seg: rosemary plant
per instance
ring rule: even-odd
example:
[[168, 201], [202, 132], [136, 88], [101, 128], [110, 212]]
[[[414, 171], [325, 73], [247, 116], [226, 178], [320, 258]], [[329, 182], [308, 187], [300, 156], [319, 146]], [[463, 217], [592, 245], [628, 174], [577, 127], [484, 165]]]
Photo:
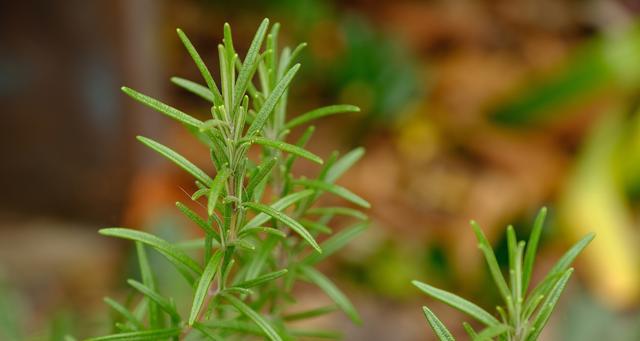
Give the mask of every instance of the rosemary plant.
[[[418, 281], [412, 282], [417, 288], [433, 298], [443, 302], [481, 322], [485, 328], [477, 333], [468, 322], [464, 322], [463, 327], [472, 340], [536, 341], [548, 320], [573, 271], [570, 265], [578, 255], [590, 242], [594, 237], [593, 233], [585, 236], [564, 254], [551, 269], [540, 283], [528, 292], [538, 242], [542, 231], [547, 209], [542, 208], [535, 220], [528, 243], [518, 241], [512, 225], [507, 228], [508, 258], [509, 262], [508, 281], [503, 276], [492, 248], [478, 224], [472, 220], [471, 225], [479, 242], [478, 246], [485, 258], [491, 275], [504, 302], [504, 306], [497, 306], [498, 318], [473, 303], [453, 294]], [[423, 310], [428, 323], [440, 340], [455, 340], [451, 333], [429, 308], [424, 305]]]
[[[359, 322], [358, 313], [344, 294], [313, 266], [340, 249], [367, 227], [367, 216], [360, 211], [350, 207], [319, 207], [317, 201], [325, 192], [340, 197], [356, 206], [368, 208], [369, 202], [334, 182], [363, 155], [363, 148], [358, 148], [341, 157], [335, 152], [325, 161], [304, 148], [315, 128], [309, 126], [295, 144], [283, 142], [291, 130], [323, 116], [360, 110], [351, 105], [336, 105], [319, 108], [287, 120], [287, 97], [290, 84], [300, 66], [294, 62], [305, 45], [278, 50], [278, 23], [270, 27], [266, 18], [259, 27], [244, 59], [240, 59], [234, 48], [230, 26], [225, 23], [223, 43], [218, 45], [220, 88], [185, 33], [178, 29], [177, 33], [204, 79], [206, 86], [182, 78], [172, 77], [173, 83], [209, 102], [211, 117], [204, 121], [127, 87], [121, 89], [134, 99], [181, 123], [209, 149], [215, 175], [211, 176], [175, 151], [149, 138], [138, 137], [139, 141], [176, 164], [194, 177], [194, 192], [190, 199], [197, 204], [176, 203], [178, 210], [202, 229], [204, 237], [196, 242], [201, 249], [201, 259], [195, 259], [175, 244], [143, 231], [125, 228], [108, 228], [100, 230], [101, 234], [135, 241], [141, 276], [140, 280], [128, 279], [128, 283], [140, 298], [128, 306], [109, 298], [104, 300], [122, 318], [114, 324], [114, 334], [91, 340], [129, 340], [194, 339], [228, 340], [265, 337], [272, 340], [289, 340], [301, 337], [338, 337], [337, 332], [322, 330], [303, 330], [292, 328], [289, 322], [318, 316], [342, 309], [353, 322]], [[184, 313], [168, 294], [160, 293], [146, 254], [149, 247], [167, 258], [193, 290], [193, 299]], [[310, 282], [322, 289], [335, 304], [297, 312], [291, 291], [298, 280]], [[292, 165], [300, 157], [322, 165], [318, 176], [311, 179], [292, 174]], [[335, 216], [343, 216], [355, 222], [334, 235], [331, 226]], [[253, 145], [260, 149], [259, 157], [249, 158], [248, 152]], [[203, 206], [200, 214], [190, 207]]]

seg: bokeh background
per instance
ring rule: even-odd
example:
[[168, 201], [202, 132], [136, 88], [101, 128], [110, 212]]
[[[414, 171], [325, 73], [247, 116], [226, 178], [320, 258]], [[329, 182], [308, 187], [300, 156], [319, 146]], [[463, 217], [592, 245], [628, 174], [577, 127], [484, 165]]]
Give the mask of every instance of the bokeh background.
[[[281, 34], [289, 45], [308, 42], [290, 99], [290, 116], [327, 103], [359, 104], [362, 113], [321, 119], [310, 149], [321, 156], [361, 144], [368, 150], [366, 156], [341, 182], [371, 202], [372, 228], [322, 269], [348, 293], [366, 321], [362, 327], [350, 326], [339, 313], [316, 323], [344, 330], [346, 340], [433, 340], [419, 307], [428, 303], [455, 333], [460, 334], [462, 316], [446, 306], [429, 300], [409, 284], [414, 278], [449, 289], [490, 309], [499, 301], [467, 223], [472, 218], [479, 221], [498, 250], [499, 261], [506, 262], [505, 226], [512, 222], [521, 238], [526, 237], [537, 210], [546, 204], [550, 211], [533, 280], [540, 277], [573, 241], [592, 230], [598, 237], [578, 260], [576, 272], [543, 338], [547, 340], [640, 340], [640, 206], [640, 2], [633, 0], [370, 1], [273, 0], [269, 1], [159, 0], [0, 1], [0, 340], [59, 340], [66, 332], [83, 338], [106, 330], [109, 318], [101, 297], [126, 293], [123, 279], [135, 272], [131, 244], [98, 236], [98, 227], [127, 226], [150, 230], [177, 241], [193, 233], [172, 204], [185, 196], [181, 188], [190, 181], [182, 172], [137, 144], [134, 135], [141, 134], [167, 141], [191, 158], [205, 165], [208, 157], [180, 127], [125, 97], [118, 88], [125, 84], [192, 112], [207, 110], [201, 101], [170, 85], [169, 76], [199, 79], [197, 71], [174, 33], [177, 26], [186, 31], [210, 65], [217, 65], [215, 47], [221, 39], [223, 22], [230, 22], [238, 49], [245, 50], [260, 20], [266, 16], [282, 24]], [[321, 292], [301, 290], [299, 298], [310, 301], [327, 300]], [[172, 287], [172, 274], [160, 272], [165, 289]]]

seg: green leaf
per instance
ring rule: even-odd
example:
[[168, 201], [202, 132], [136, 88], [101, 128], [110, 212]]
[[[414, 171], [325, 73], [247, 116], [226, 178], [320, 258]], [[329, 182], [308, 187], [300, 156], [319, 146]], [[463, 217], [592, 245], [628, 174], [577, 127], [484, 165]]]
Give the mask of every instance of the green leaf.
[[110, 298], [106, 297], [102, 300], [108, 305], [115, 311], [122, 315], [127, 321], [131, 323], [133, 327], [137, 330], [144, 329], [144, 325], [125, 307], [116, 301]]
[[299, 268], [303, 275], [325, 292], [336, 304], [340, 309], [344, 311], [347, 315], [354, 323], [361, 324], [361, 320], [355, 308], [345, 295], [324, 275], [310, 266], [303, 265]]
[[[99, 233], [103, 235], [138, 241], [143, 243], [152, 247], [169, 259], [179, 270], [190, 270], [199, 275], [203, 272], [197, 263], [183, 252], [166, 241], [158, 237], [145, 232], [135, 230], [126, 228], [115, 228], [107, 228], [99, 230]], [[191, 283], [193, 283], [193, 277], [186, 279]], [[182, 271], [180, 272], [184, 275], [189, 274]]]
[[535, 297], [541, 294], [548, 297], [547, 292], [555, 282], [554, 278], [559, 278], [569, 267], [575, 259], [594, 238], [595, 236], [592, 232], [584, 237], [570, 248], [554, 265], [544, 278], [531, 292], [530, 297]]
[[329, 183], [323, 181], [306, 179], [300, 179], [294, 181], [295, 184], [302, 185], [308, 188], [311, 188], [328, 192], [343, 198], [348, 201], [365, 208], [370, 208], [371, 206], [367, 201], [352, 192], [341, 186]]
[[570, 248], [554, 265], [549, 272], [550, 275], [555, 274], [564, 273], [568, 269], [575, 259], [590, 242], [595, 238], [595, 234], [590, 233], [584, 237]]
[[491, 274], [503, 298], [506, 302], [510, 295], [510, 291], [502, 274], [498, 263], [495, 255], [489, 243], [477, 222], [471, 220], [471, 225], [473, 229], [479, 243], [478, 247], [480, 248], [484, 255]]
[[192, 326], [198, 317], [198, 315], [204, 303], [212, 281], [219, 268], [220, 261], [223, 253], [218, 249], [210, 259], [204, 270], [196, 288], [189, 318], [189, 325]]
[[214, 102], [214, 97], [212, 93], [208, 88], [190, 80], [178, 77], [172, 77], [171, 82], [180, 87], [208, 101], [212, 103]]
[[357, 162], [361, 159], [365, 152], [365, 148], [359, 147], [354, 149], [346, 154], [332, 165], [332, 167], [328, 170], [324, 180], [329, 183], [333, 183]]
[[531, 325], [531, 333], [527, 338], [528, 341], [535, 341], [538, 337], [546, 324], [566, 285], [574, 269], [568, 268], [564, 273], [560, 279], [556, 283], [550, 292], [537, 314]]
[[357, 106], [349, 105], [330, 105], [313, 110], [300, 115], [285, 124], [284, 129], [291, 129], [298, 126], [306, 123], [313, 120], [326, 116], [340, 113], [353, 112], [359, 112], [360, 110]]
[[269, 20], [265, 18], [262, 22], [257, 31], [249, 48], [246, 56], [242, 64], [234, 90], [234, 111], [240, 103], [245, 93], [248, 85], [256, 69], [259, 55], [259, 51], [262, 44], [269, 24]]
[[265, 214], [275, 219], [288, 226], [297, 233], [308, 243], [315, 249], [319, 252], [323, 252], [313, 237], [300, 223], [285, 214], [284, 213], [273, 208], [259, 203], [247, 202], [248, 203], [243, 203], [243, 205], [254, 210]]
[[156, 291], [137, 281], [132, 279], [128, 279], [127, 283], [145, 296], [153, 301], [163, 310], [171, 317], [172, 321], [176, 322], [180, 321], [180, 316], [172, 302], [167, 299], [163, 297]]
[[466, 322], [463, 322], [463, 327], [471, 339], [475, 341], [477, 337], [477, 334], [470, 324]]
[[194, 323], [193, 327], [197, 330], [204, 336], [212, 340], [217, 341], [224, 341], [224, 339], [223, 338], [216, 335], [206, 329], [206, 326], [200, 323], [196, 322], [197, 323]]
[[250, 307], [240, 300], [233, 296], [225, 293], [219, 294], [223, 297], [233, 306], [241, 313], [246, 316], [254, 322], [265, 333], [267, 337], [273, 341], [282, 341], [282, 339], [270, 324], [260, 315]]
[[181, 29], [177, 29], [176, 31], [180, 39], [197, 66], [214, 98], [214, 102], [217, 106], [222, 104], [222, 97], [214, 80], [211, 74], [198, 53], [186, 35]]
[[325, 225], [321, 223], [315, 221], [304, 219], [300, 219], [299, 222], [307, 229], [321, 233], [330, 234], [332, 233], [332, 229]]
[[261, 271], [263, 267], [267, 262], [270, 256], [273, 249], [279, 242], [279, 237], [267, 236], [267, 238], [259, 245], [259, 249], [251, 258], [249, 263], [247, 267], [246, 273], [244, 277], [246, 280], [250, 280], [256, 278]]
[[[315, 126], [309, 126], [301, 136], [296, 142], [296, 146], [300, 148], [304, 148], [304, 147], [311, 137], [315, 130]], [[285, 163], [285, 169], [284, 173], [289, 174], [293, 165], [293, 164], [296, 159], [296, 155], [289, 155]]]
[[[203, 248], [205, 240], [205, 238], [195, 238], [197, 239], [193, 239], [181, 241], [174, 244], [173, 245], [177, 248], [181, 249], [182, 250], [198, 250]], [[216, 243], [214, 245], [218, 246], [220, 245]]]
[[234, 287], [245, 288], [249, 288], [253, 287], [258, 286], [267, 282], [272, 281], [286, 274], [289, 271], [286, 269], [282, 269], [277, 271], [268, 273], [251, 280], [245, 281], [234, 285]]
[[283, 232], [279, 230], [273, 228], [261, 226], [262, 227], [255, 227], [245, 228], [240, 232], [239, 237], [243, 237], [243, 236], [255, 233], [259, 233], [262, 232], [277, 236], [281, 238], [285, 238], [286, 234]]
[[212, 235], [219, 243], [220, 238], [217, 232], [204, 220], [197, 214], [184, 204], [180, 202], [176, 202], [176, 207], [188, 218], [192, 221], [198, 226], [207, 234]]
[[208, 215], [213, 215], [216, 206], [217, 200], [226, 182], [227, 178], [230, 174], [230, 170], [225, 167], [217, 173], [211, 185], [210, 192], [209, 190], [207, 209]]
[[432, 311], [425, 306], [423, 306], [423, 311], [426, 318], [428, 322], [432, 329], [441, 341], [455, 341], [455, 339], [446, 327], [436, 316]]
[[497, 325], [491, 326], [481, 331], [474, 340], [475, 341], [482, 341], [493, 340], [493, 338], [497, 337], [505, 333], [511, 329], [512, 328], [508, 325], [504, 324], [501, 324]]
[[[153, 273], [150, 267], [144, 247], [145, 245], [138, 241], [135, 241], [139, 264], [143, 284], [152, 290], [156, 290], [155, 279], [154, 281]], [[156, 303], [149, 298], [149, 320], [151, 329], [162, 327], [162, 316], [160, 312]]]
[[260, 137], [253, 137], [247, 140], [250, 144], [257, 144], [277, 149], [309, 160], [319, 164], [323, 163], [322, 159], [316, 155], [304, 149], [291, 144], [285, 142], [272, 140]]
[[167, 147], [155, 141], [148, 138], [142, 136], [138, 136], [137, 139], [144, 144], [154, 150], [168, 159], [195, 177], [195, 178], [208, 186], [212, 185], [211, 184], [212, 180], [207, 174], [185, 158], [179, 154]]
[[252, 199], [255, 188], [260, 185], [264, 181], [265, 181], [275, 165], [276, 165], [278, 159], [275, 157], [273, 157], [267, 160], [266, 160], [260, 165], [258, 167], [257, 173], [254, 174], [250, 179], [246, 188], [246, 192], [251, 199]]
[[287, 67], [289, 66], [291, 62], [295, 61], [304, 48], [306, 48], [307, 44], [308, 43], [304, 42], [296, 46], [290, 55], [289, 62], [286, 66]]
[[302, 263], [309, 265], [315, 264], [338, 251], [348, 244], [351, 240], [364, 231], [368, 226], [368, 222], [363, 222], [344, 229], [329, 238], [322, 243], [321, 242], [322, 253], [312, 253], [303, 259]]
[[530, 281], [536, 254], [537, 247], [541, 234], [547, 213], [547, 208], [543, 207], [538, 214], [535, 220], [526, 248], [525, 255], [523, 263], [523, 274], [522, 282], [523, 284], [522, 291], [523, 295], [527, 291]]
[[87, 339], [87, 341], [114, 341], [118, 340], [129, 341], [138, 341], [153, 340], [155, 341], [172, 337], [180, 335], [182, 329], [178, 328], [170, 328], [166, 329], [159, 329], [153, 330], [141, 331], [122, 333], [99, 337]]
[[297, 338], [301, 338], [305, 339], [309, 338], [324, 339], [333, 339], [338, 340], [343, 338], [343, 335], [339, 332], [335, 331], [319, 330], [303, 330], [295, 329], [288, 332], [292, 335]]
[[155, 99], [138, 92], [130, 88], [126, 87], [121, 87], [121, 90], [132, 98], [139, 102], [144, 104], [151, 108], [156, 110], [177, 121], [193, 127], [199, 127], [202, 123], [201, 121], [181, 111]]
[[217, 119], [209, 119], [201, 124], [199, 128], [199, 131], [204, 133], [211, 129], [215, 127], [218, 127], [222, 125], [227, 125], [227, 123], [221, 120]]
[[465, 313], [481, 322], [489, 326], [500, 324], [500, 323], [497, 319], [480, 307], [456, 295], [434, 287], [424, 283], [413, 280], [412, 284], [428, 295], [460, 311]]
[[334, 312], [339, 308], [334, 305], [323, 307], [308, 310], [299, 312], [291, 313], [283, 316], [284, 321], [294, 321], [313, 318]]
[[248, 334], [259, 335], [261, 336], [266, 334], [262, 330], [253, 323], [238, 320], [234, 319], [235, 320], [219, 320], [209, 321], [202, 323], [196, 323], [196, 325], [200, 325], [205, 328], [209, 328], [214, 329], [244, 333]]
[[297, 64], [292, 67], [278, 83], [261, 108], [255, 117], [252, 123], [249, 127], [246, 136], [248, 137], [252, 137], [258, 134], [262, 129], [269, 116], [280, 98], [286, 90], [295, 75], [299, 69], [300, 65]]
[[350, 208], [344, 207], [316, 207], [308, 209], [305, 214], [314, 215], [340, 215], [347, 216], [362, 220], [367, 220], [367, 215], [358, 210]]
[[[313, 194], [313, 192], [309, 190], [304, 190], [299, 192], [293, 193], [283, 197], [270, 206], [275, 210], [281, 211], [299, 201]], [[244, 226], [242, 230], [249, 228], [253, 228], [258, 227], [268, 221], [270, 216], [266, 213], [262, 213], [257, 215], [252, 219]]]

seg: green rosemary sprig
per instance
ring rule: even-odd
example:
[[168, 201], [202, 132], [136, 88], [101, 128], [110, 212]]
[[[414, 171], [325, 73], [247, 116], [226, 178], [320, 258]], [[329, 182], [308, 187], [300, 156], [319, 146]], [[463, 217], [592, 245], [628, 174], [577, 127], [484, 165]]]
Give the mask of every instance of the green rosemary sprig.
[[[472, 340], [537, 341], [573, 271], [570, 265], [578, 255], [594, 238], [593, 233], [585, 236], [563, 255], [539, 284], [531, 290], [528, 291], [538, 243], [542, 230], [547, 211], [544, 207], [537, 216], [528, 242], [517, 240], [515, 232], [512, 226], [507, 227], [507, 237], [509, 268], [507, 279], [503, 276], [492, 248], [478, 224], [472, 220], [471, 225], [479, 242], [478, 246], [484, 256], [493, 279], [504, 302], [504, 306], [497, 306], [499, 319], [477, 305], [459, 296], [418, 281], [412, 282], [416, 287], [431, 297], [449, 305], [482, 323], [485, 329], [477, 333], [468, 323], [464, 322], [464, 329]], [[430, 309], [422, 307], [427, 321], [440, 340], [456, 340]]]
[[[223, 43], [218, 46], [220, 80], [218, 84], [186, 34], [178, 29], [178, 35], [202, 75], [206, 85], [176, 77], [171, 78], [173, 83], [207, 101], [211, 106], [211, 118], [203, 121], [169, 105], [126, 87], [121, 88], [127, 95], [182, 124], [209, 148], [216, 174], [212, 176], [172, 149], [147, 137], [137, 139], [193, 176], [196, 189], [191, 199], [205, 207], [205, 212], [197, 213], [183, 203], [176, 203], [178, 210], [203, 230], [204, 239], [174, 244], [150, 233], [126, 228], [108, 228], [100, 230], [100, 234], [136, 241], [142, 282], [131, 279], [127, 282], [142, 298], [131, 307], [108, 298], [104, 301], [122, 317], [114, 324], [114, 333], [91, 340], [126, 340], [195, 339], [232, 340], [254, 335], [276, 340], [288, 340], [303, 336], [336, 337], [336, 332], [294, 329], [288, 325], [290, 321], [313, 317], [333, 312], [335, 307], [321, 307], [308, 311], [296, 311], [291, 289], [298, 280], [310, 281], [326, 293], [355, 323], [360, 321], [357, 311], [345, 295], [324, 275], [314, 268], [317, 263], [343, 247], [367, 226], [366, 215], [349, 207], [317, 207], [317, 199], [326, 193], [340, 197], [359, 207], [369, 208], [368, 202], [334, 182], [364, 155], [361, 147], [339, 158], [336, 152], [326, 161], [305, 149], [305, 145], [313, 133], [313, 127], [308, 127], [300, 140], [293, 144], [285, 142], [290, 130], [323, 116], [360, 110], [351, 105], [336, 105], [316, 109], [287, 121], [287, 100], [289, 87], [300, 66], [295, 60], [304, 44], [291, 51], [287, 46], [278, 52], [278, 23], [270, 27], [266, 18], [260, 25], [244, 59], [240, 59], [234, 48], [230, 26], [225, 23]], [[158, 289], [153, 270], [147, 260], [145, 248], [151, 248], [166, 257], [193, 290], [189, 313], [185, 315], [176, 303]], [[292, 173], [292, 165], [300, 157], [322, 165], [319, 175], [315, 179], [300, 178]], [[339, 214], [357, 222], [333, 235], [332, 221]], [[185, 245], [201, 249], [202, 259], [196, 260], [182, 250]], [[253, 145], [261, 150], [258, 160], [251, 160], [247, 154]], [[322, 242], [317, 241], [323, 233], [332, 234]]]

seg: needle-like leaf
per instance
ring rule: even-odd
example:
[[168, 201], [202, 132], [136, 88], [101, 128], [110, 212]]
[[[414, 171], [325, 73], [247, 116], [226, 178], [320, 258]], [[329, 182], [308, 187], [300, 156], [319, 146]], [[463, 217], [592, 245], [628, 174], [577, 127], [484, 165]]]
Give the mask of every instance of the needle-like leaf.
[[480, 307], [456, 295], [418, 281], [412, 281], [412, 284], [428, 295], [444, 303], [449, 305], [458, 310], [467, 314], [488, 326], [496, 325], [500, 323], [497, 319]]
[[130, 279], [126, 282], [145, 296], [149, 298], [153, 301], [164, 311], [171, 317], [172, 321], [176, 322], [180, 321], [180, 316], [172, 302], [162, 296], [154, 290], [139, 282], [132, 279]]
[[362, 220], [366, 220], [367, 218], [366, 214], [362, 213], [362, 212], [355, 209], [344, 207], [317, 207], [311, 208], [305, 212], [310, 215], [340, 215], [347, 216]]
[[190, 55], [194, 61], [196, 65], [203, 77], [209, 89], [213, 95], [215, 105], [221, 105], [223, 101], [219, 90], [210, 72], [202, 59], [191, 42], [186, 35], [181, 29], [177, 29], [176, 31], [180, 39]]
[[168, 159], [195, 177], [195, 178], [208, 186], [212, 185], [211, 184], [212, 180], [206, 173], [182, 156], [171, 149], [155, 141], [148, 138], [141, 136], [137, 136], [138, 140], [150, 148], [154, 150]]
[[477, 238], [479, 244], [478, 246], [483, 253], [491, 274], [504, 300], [507, 301], [507, 299], [510, 295], [509, 289], [503, 276], [494, 253], [480, 226], [474, 221], [471, 221], [471, 225]]
[[245, 281], [234, 285], [234, 287], [243, 288], [249, 288], [253, 287], [258, 286], [267, 282], [272, 281], [286, 274], [288, 271], [287, 269], [283, 269], [277, 271], [268, 273], [251, 280]]
[[233, 296], [229, 294], [225, 293], [220, 294], [235, 308], [241, 313], [246, 316], [254, 322], [272, 341], [282, 341], [282, 339], [272, 326], [259, 314], [250, 307], [240, 300]]
[[335, 304], [330, 306], [322, 307], [293, 313], [287, 314], [282, 318], [286, 321], [294, 321], [299, 320], [308, 319], [324, 315], [335, 311], [339, 309]]
[[250, 144], [257, 144], [280, 150], [309, 160], [319, 164], [323, 163], [322, 159], [318, 156], [304, 149], [288, 143], [280, 141], [276, 141], [264, 138], [258, 137], [254, 137], [247, 140]]
[[568, 269], [575, 259], [594, 238], [595, 234], [588, 234], [570, 248], [556, 263], [541, 282], [531, 291], [530, 297], [534, 298], [541, 294], [547, 297], [549, 289], [556, 283], [556, 279], [559, 279], [562, 274]]
[[303, 265], [299, 268], [303, 275], [325, 292], [336, 304], [340, 309], [344, 311], [347, 315], [354, 323], [361, 324], [361, 319], [355, 308], [345, 295], [324, 275], [310, 266]]
[[155, 99], [138, 92], [130, 88], [126, 87], [122, 87], [121, 90], [132, 98], [146, 105], [151, 108], [156, 110], [175, 120], [185, 124], [189, 126], [195, 127], [199, 127], [202, 123], [201, 121], [181, 111]]
[[538, 337], [546, 324], [551, 314], [573, 271], [573, 268], [568, 268], [554, 286], [550, 292], [531, 325], [531, 334], [527, 337], [527, 341], [535, 341]]
[[267, 177], [271, 172], [273, 168], [277, 163], [278, 159], [274, 157], [264, 161], [265, 162], [258, 167], [258, 171], [250, 179], [248, 184], [246, 188], [246, 192], [249, 198], [252, 198], [255, 188], [268, 178]]
[[426, 318], [429, 324], [432, 329], [436, 334], [440, 341], [455, 341], [455, 339], [448, 329], [446, 327], [436, 316], [430, 309], [423, 305], [423, 311]]
[[258, 29], [250, 46], [246, 56], [242, 64], [234, 90], [234, 101], [236, 108], [239, 104], [246, 91], [251, 78], [256, 70], [260, 47], [263, 42], [269, 23], [269, 19], [264, 19]]
[[161, 329], [142, 331], [129, 332], [100, 337], [92, 338], [87, 339], [87, 341], [141, 341], [152, 340], [156, 341], [161, 339], [165, 339], [171, 337], [178, 336], [182, 330], [179, 328], [168, 328], [166, 329]]
[[102, 300], [114, 310], [122, 315], [134, 328], [136, 330], [144, 329], [143, 325], [128, 309], [116, 301], [110, 298], [106, 297]]
[[222, 257], [222, 252], [218, 249], [211, 257], [202, 274], [196, 288], [189, 318], [189, 325], [192, 326], [198, 317], [206, 298], [215, 275], [219, 268], [220, 261]]
[[[196, 262], [183, 252], [164, 240], [158, 237], [148, 233], [131, 229], [113, 227], [115, 228], [107, 228], [99, 230], [99, 233], [103, 235], [138, 241], [152, 247], [168, 258], [178, 269], [188, 269], [199, 275], [202, 273], [202, 270]], [[193, 282], [193, 278], [191, 278], [191, 282]]]
[[360, 110], [357, 106], [349, 105], [331, 105], [324, 107], [318, 108], [300, 115], [286, 123], [283, 129], [291, 129], [300, 125], [304, 124], [308, 122], [325, 116], [337, 114], [342, 113], [355, 112], [359, 112]]
[[310, 188], [325, 191], [341, 197], [346, 200], [362, 207], [366, 208], [370, 208], [371, 205], [365, 200], [347, 189], [341, 186], [334, 184], [328, 183], [323, 181], [307, 179], [301, 179], [293, 181], [296, 184], [301, 185]]
[[333, 164], [327, 171], [327, 173], [324, 179], [326, 182], [333, 183], [357, 162], [361, 159], [365, 152], [365, 149], [361, 147], [358, 147], [349, 152], [342, 157]]
[[248, 129], [246, 136], [251, 137], [256, 136], [262, 129], [269, 116], [280, 98], [286, 90], [301, 65], [297, 64], [292, 67], [278, 83], [263, 105]]
[[538, 243], [541, 235], [547, 213], [547, 208], [543, 207], [538, 214], [535, 220], [526, 248], [523, 264], [523, 275], [522, 279], [523, 287], [523, 295], [527, 291], [531, 277], [532, 272]]
[[231, 171], [227, 168], [222, 168], [224, 169], [220, 170], [212, 182], [208, 197], [207, 211], [209, 216], [213, 215], [216, 205], [219, 196], [222, 191], [226, 181]]
[[213, 104], [214, 100], [214, 97], [212, 93], [208, 88], [190, 80], [178, 77], [172, 77], [171, 82], [180, 87], [208, 101]]
[[333, 254], [345, 246], [358, 235], [368, 228], [368, 222], [363, 222], [345, 229], [332, 236], [322, 243], [321, 242], [322, 253], [315, 252], [308, 255], [302, 262], [303, 263], [309, 265], [315, 264]]
[[265, 214], [281, 222], [289, 227], [293, 230], [299, 235], [316, 250], [321, 253], [322, 251], [320, 247], [310, 233], [298, 222], [280, 211], [276, 210], [272, 207], [257, 203], [247, 202], [248, 203], [243, 203], [245, 206], [254, 210]]
[[500, 336], [508, 331], [509, 331], [510, 327], [509, 325], [503, 324], [498, 324], [500, 325], [496, 325], [488, 327], [481, 331], [474, 339], [474, 341], [485, 341], [492, 340], [496, 337]]
[[[152, 290], [156, 290], [155, 280], [150, 266], [147, 257], [146, 252], [144, 248], [144, 244], [136, 240], [136, 249], [138, 257], [139, 265], [143, 284]], [[149, 299], [149, 320], [151, 328], [157, 328], [162, 327], [161, 323], [162, 317], [158, 307], [156, 303]]]
[[[297, 202], [313, 194], [313, 192], [309, 190], [304, 190], [302, 191], [293, 193], [283, 197], [271, 205], [274, 210], [281, 211], [292, 205]], [[259, 227], [269, 220], [270, 216], [266, 213], [262, 212], [249, 221], [243, 228], [243, 229]]]

